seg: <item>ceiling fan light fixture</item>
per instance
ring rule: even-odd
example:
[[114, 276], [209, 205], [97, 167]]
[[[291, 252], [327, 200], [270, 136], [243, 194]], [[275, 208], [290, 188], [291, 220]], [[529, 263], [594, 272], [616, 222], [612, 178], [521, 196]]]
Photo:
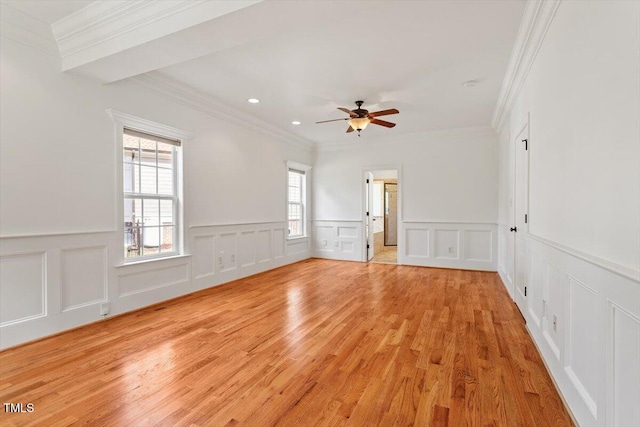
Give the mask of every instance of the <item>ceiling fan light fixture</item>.
[[349, 124], [354, 130], [359, 131], [364, 130], [370, 122], [370, 119], [366, 117], [359, 117], [355, 118], [352, 118], [348, 120]]

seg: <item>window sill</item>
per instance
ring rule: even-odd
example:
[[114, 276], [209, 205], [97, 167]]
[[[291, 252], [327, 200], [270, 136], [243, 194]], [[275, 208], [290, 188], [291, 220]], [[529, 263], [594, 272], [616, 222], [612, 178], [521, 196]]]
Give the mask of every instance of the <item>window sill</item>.
[[296, 237], [286, 238], [287, 243], [288, 242], [293, 242], [301, 240], [307, 239], [310, 237], [308, 236], [298, 236], [300, 237]]
[[190, 258], [192, 254], [183, 254], [179, 255], [176, 255], [165, 257], [152, 258], [143, 260], [121, 263], [114, 266], [116, 268], [122, 268], [126, 267], [135, 266], [146, 265], [158, 262], [176, 260]]

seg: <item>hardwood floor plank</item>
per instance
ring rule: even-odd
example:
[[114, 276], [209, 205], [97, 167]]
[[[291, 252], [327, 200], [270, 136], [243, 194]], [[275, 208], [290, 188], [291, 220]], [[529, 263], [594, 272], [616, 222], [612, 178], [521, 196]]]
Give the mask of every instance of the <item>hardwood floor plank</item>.
[[1, 425], [207, 426], [246, 425], [313, 426], [429, 425], [570, 426], [570, 419], [512, 301], [495, 273], [478, 272], [312, 259], [189, 295], [0, 353], [0, 398], [4, 402], [35, 404], [34, 413], [1, 413]]

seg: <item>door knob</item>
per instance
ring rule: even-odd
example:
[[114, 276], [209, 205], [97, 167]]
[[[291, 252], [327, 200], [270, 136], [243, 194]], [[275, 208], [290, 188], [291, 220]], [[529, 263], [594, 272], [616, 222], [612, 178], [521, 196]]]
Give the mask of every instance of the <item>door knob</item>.
[[517, 227], [514, 227], [510, 228], [510, 231], [513, 232], [517, 232]]

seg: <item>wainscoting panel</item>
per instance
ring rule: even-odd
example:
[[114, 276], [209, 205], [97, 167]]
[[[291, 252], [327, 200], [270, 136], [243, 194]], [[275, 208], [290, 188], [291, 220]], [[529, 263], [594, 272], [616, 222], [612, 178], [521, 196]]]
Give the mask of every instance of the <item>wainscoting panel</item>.
[[256, 231], [245, 231], [240, 234], [238, 243], [238, 247], [239, 261], [240, 267], [246, 267], [255, 264], [256, 241], [255, 237]]
[[188, 254], [169, 258], [122, 264], [123, 250], [117, 231], [101, 231], [0, 238], [0, 350], [79, 326], [154, 304], [198, 290], [214, 286], [308, 258], [310, 254], [308, 238], [285, 241], [286, 221], [278, 222], [195, 226], [185, 230], [185, 246]]
[[119, 296], [124, 297], [164, 287], [189, 283], [189, 264], [187, 260], [182, 260], [174, 265], [166, 265], [140, 264], [121, 267], [118, 271], [118, 280]]
[[493, 247], [492, 243], [493, 239], [493, 231], [483, 230], [464, 230], [465, 250], [465, 256], [467, 260], [485, 262], [491, 262], [493, 258]]
[[405, 258], [429, 258], [430, 253], [429, 252], [430, 243], [429, 236], [429, 229], [411, 228], [406, 228], [405, 232], [406, 234], [406, 251]]
[[283, 258], [285, 254], [285, 228], [284, 227], [280, 228], [273, 228], [273, 259]]
[[[304, 259], [309, 258], [310, 254], [308, 238], [304, 238], [288, 240], [285, 238], [286, 222], [275, 222], [271, 223], [254, 223], [199, 226], [190, 228], [192, 253], [194, 266], [193, 285], [196, 289], [202, 289], [224, 283]], [[215, 254], [213, 262], [208, 264], [211, 252]], [[215, 252], [212, 248], [215, 241]], [[202, 252], [207, 253], [203, 258]], [[206, 260], [207, 264], [202, 264]]]
[[595, 313], [597, 312], [598, 296], [595, 290], [575, 279], [570, 276], [569, 280], [568, 335], [568, 351], [566, 357], [566, 372], [591, 412], [594, 418], [597, 418], [597, 409], [596, 396], [598, 385], [597, 371], [592, 368], [598, 364], [597, 349], [597, 336], [594, 332], [597, 328]]
[[[522, 254], [525, 258], [523, 275], [530, 290], [526, 298], [527, 310], [523, 313], [527, 322], [527, 327], [571, 411], [580, 425], [636, 426], [640, 424], [640, 272], [632, 271], [532, 235], [523, 234], [519, 237], [523, 243]], [[508, 258], [500, 263], [505, 267], [509, 262]], [[500, 275], [504, 281], [505, 274], [502, 270]], [[501, 255], [510, 252], [500, 250]]]
[[0, 311], [0, 326], [7, 326], [17, 322], [26, 321], [46, 315], [46, 298], [45, 253], [31, 253], [4, 255], [0, 256], [0, 268], [2, 280]]
[[496, 224], [453, 223], [413, 222], [402, 222], [401, 227], [401, 232], [404, 237], [404, 249], [400, 244], [398, 248], [402, 264], [423, 266], [491, 271], [496, 271], [497, 263], [495, 255], [497, 251], [497, 239]]
[[616, 426], [629, 425], [640, 426], [640, 319], [625, 309], [610, 301], [607, 301], [607, 312], [609, 320], [607, 354], [607, 365], [613, 366], [607, 377], [610, 382], [608, 386], [610, 397], [607, 406], [609, 414], [608, 419], [608, 424]]
[[436, 259], [450, 259], [455, 260], [459, 259], [460, 238], [460, 234], [459, 230], [435, 229], [435, 247], [434, 253]]
[[269, 261], [273, 258], [272, 253], [272, 246], [271, 237], [272, 231], [268, 229], [264, 230], [260, 230], [257, 232], [256, 251], [257, 262], [260, 263]]
[[313, 235], [313, 256], [319, 258], [355, 261], [363, 261], [364, 253], [364, 248], [362, 238], [362, 222], [356, 220], [352, 221], [312, 220]]
[[235, 269], [237, 264], [237, 238], [238, 232], [225, 233], [221, 233], [218, 237], [218, 254], [217, 252], [219, 272], [225, 272], [230, 271]]
[[192, 259], [193, 265], [193, 273], [195, 279], [199, 279], [214, 275], [216, 270], [215, 265], [216, 265], [215, 246], [215, 236], [213, 235], [194, 236], [192, 249], [193, 255]]
[[62, 249], [61, 254], [61, 307], [62, 311], [75, 309], [86, 305], [99, 303], [107, 301], [107, 272], [108, 258], [106, 245], [97, 247]]
[[101, 319], [99, 304], [109, 300], [110, 284], [115, 283], [113, 261], [108, 258], [115, 255], [114, 232], [82, 232], [48, 235], [35, 235], [0, 238], [0, 347], [3, 349]]

